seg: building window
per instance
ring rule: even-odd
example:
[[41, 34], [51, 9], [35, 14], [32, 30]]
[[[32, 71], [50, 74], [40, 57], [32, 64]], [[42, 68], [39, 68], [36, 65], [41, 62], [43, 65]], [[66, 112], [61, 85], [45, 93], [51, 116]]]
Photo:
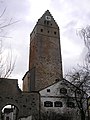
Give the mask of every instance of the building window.
[[45, 101], [44, 103], [44, 107], [53, 107], [53, 102], [49, 101]]
[[50, 92], [50, 89], [47, 89], [47, 92]]
[[63, 88], [61, 88], [60, 91], [60, 93], [65, 94], [67, 93], [67, 89]]
[[41, 32], [43, 32], [43, 29], [41, 29]]
[[75, 104], [72, 102], [67, 102], [67, 107], [74, 108], [75, 108]]
[[54, 103], [54, 107], [62, 107], [63, 106], [62, 103], [63, 102], [57, 101], [55, 102]]

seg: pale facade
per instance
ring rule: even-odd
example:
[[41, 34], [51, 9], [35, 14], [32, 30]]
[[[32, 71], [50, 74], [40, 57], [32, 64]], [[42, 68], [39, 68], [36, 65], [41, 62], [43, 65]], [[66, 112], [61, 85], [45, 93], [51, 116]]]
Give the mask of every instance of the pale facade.
[[[75, 89], [78, 89], [75, 86], [66, 80], [64, 79], [60, 80], [62, 81], [56, 82], [57, 83], [50, 85], [52, 86], [49, 86], [46, 88], [40, 91], [41, 99], [41, 113], [51, 114], [49, 113], [53, 112], [58, 113], [62, 116], [69, 117], [67, 120], [69, 119], [74, 120], [80, 120], [80, 111], [77, 105], [77, 103], [75, 99]], [[87, 102], [85, 99], [85, 102], [83, 104], [86, 110], [87, 108]], [[79, 92], [79, 94], [78, 97], [80, 94]], [[79, 100], [79, 97], [78, 98]]]

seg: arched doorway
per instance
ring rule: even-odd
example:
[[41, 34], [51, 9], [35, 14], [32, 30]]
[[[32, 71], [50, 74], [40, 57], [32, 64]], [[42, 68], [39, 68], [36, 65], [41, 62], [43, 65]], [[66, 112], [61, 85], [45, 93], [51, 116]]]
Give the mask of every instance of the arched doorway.
[[18, 115], [19, 111], [17, 107], [16, 106], [12, 104], [7, 104], [9, 105], [5, 105], [2, 109], [1, 114], [1, 120], [17, 120], [18, 119]]

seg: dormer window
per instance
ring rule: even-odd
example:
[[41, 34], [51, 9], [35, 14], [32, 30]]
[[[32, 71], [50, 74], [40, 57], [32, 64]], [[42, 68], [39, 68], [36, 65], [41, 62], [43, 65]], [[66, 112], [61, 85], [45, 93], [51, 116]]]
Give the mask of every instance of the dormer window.
[[67, 93], [67, 89], [65, 88], [61, 88], [60, 91], [60, 93], [65, 94]]

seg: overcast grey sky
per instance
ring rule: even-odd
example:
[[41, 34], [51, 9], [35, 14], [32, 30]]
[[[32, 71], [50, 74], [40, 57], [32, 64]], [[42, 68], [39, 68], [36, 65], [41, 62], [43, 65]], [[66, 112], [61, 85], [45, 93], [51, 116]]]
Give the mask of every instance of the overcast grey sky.
[[17, 58], [15, 68], [11, 77], [19, 79], [19, 85], [21, 82], [22, 78], [27, 70], [28, 70], [28, 66], [29, 48], [30, 38], [30, 34], [34, 27], [37, 21], [47, 9], [50, 10], [50, 11], [60, 28], [61, 47], [62, 49], [63, 68], [64, 72], [65, 73], [78, 63], [81, 59], [82, 55], [84, 52], [84, 46], [83, 41], [80, 37], [76, 35], [76, 32], [80, 30], [80, 28], [85, 27], [85, 26], [90, 24], [90, 0], [1, 0], [0, 3], [0, 12], [1, 14], [5, 7], [6, 9], [6, 11], [4, 15], [4, 19], [8, 19], [13, 18], [13, 21], [15, 21], [19, 20], [19, 22], [11, 26], [10, 26], [6, 29], [7, 35], [9, 38], [5, 39], [5, 46], [6, 50], [10, 48], [10, 46], [11, 46], [13, 54], [13, 57], [17, 56]]

